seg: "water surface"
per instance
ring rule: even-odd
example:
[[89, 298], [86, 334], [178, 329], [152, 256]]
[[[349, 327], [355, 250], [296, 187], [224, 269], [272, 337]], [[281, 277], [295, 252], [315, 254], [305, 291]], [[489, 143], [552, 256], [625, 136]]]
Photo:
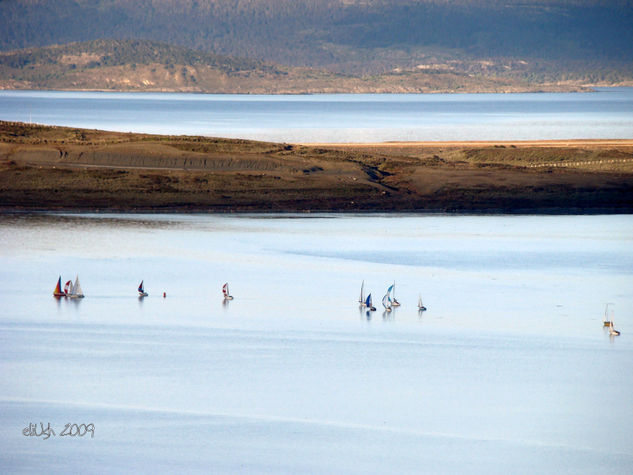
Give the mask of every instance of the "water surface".
[[349, 142], [479, 140], [516, 140], [633, 138], [633, 88], [601, 88], [591, 93], [446, 94], [333, 94], [311, 95], [235, 95], [164, 93], [62, 92], [50, 91], [0, 91], [0, 119], [129, 132], [217, 136], [286, 142]]
[[[458, 473], [516, 473], [630, 473], [633, 468], [633, 448], [631, 444], [633, 369], [633, 216], [553, 216], [267, 215], [19, 215], [0, 215], [0, 371], [0, 439], [4, 448], [0, 461], [4, 472], [143, 471], [245, 472]], [[95, 423], [95, 439], [23, 437], [22, 428], [40, 420], [62, 430], [66, 422]], [[394, 280], [400, 309], [366, 314], [356, 303], [363, 279], [376, 304]], [[51, 292], [60, 273], [63, 281], [79, 276], [86, 297], [82, 301], [54, 300]], [[601, 323], [605, 302], [613, 302], [620, 337], [610, 338]], [[228, 281], [235, 300], [224, 305], [220, 286]], [[139, 301], [135, 291], [142, 278], [150, 296]], [[420, 314], [415, 307], [420, 294], [429, 310]]]

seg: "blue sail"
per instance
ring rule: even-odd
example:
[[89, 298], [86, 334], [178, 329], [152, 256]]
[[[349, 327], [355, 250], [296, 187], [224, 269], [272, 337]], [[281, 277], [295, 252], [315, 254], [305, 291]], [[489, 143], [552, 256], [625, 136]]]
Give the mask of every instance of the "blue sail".
[[392, 289], [393, 289], [394, 285], [391, 285], [388, 289], [388, 293], [391, 293]]
[[371, 308], [372, 304], [371, 298], [371, 294], [369, 294], [367, 298], [365, 303], [366, 307]]

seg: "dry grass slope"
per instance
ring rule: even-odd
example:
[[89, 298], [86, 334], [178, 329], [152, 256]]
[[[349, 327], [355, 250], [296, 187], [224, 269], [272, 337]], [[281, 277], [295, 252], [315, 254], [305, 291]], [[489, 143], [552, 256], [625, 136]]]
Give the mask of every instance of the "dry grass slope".
[[0, 209], [61, 209], [74, 210], [175, 211], [190, 210], [216, 212], [251, 211], [351, 211], [563, 212], [633, 212], [633, 141], [590, 141], [570, 143], [453, 143], [334, 145], [311, 146], [201, 137], [160, 136], [0, 122]]

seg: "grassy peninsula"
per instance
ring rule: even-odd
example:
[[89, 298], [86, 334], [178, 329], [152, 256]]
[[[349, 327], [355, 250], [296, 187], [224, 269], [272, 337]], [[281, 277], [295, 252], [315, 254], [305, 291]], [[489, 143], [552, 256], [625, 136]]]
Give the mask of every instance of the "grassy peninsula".
[[199, 137], [117, 133], [93, 130], [0, 122], [0, 208], [4, 210], [71, 210], [251, 212], [281, 211], [285, 212], [354, 211], [589, 213], [608, 212], [633, 213], [633, 140], [595, 141], [486, 143], [482, 142], [347, 144], [300, 145]]

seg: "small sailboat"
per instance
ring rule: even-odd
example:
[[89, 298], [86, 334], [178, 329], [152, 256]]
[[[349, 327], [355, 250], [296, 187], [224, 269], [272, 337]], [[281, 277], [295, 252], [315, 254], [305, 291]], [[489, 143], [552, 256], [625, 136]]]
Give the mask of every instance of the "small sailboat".
[[72, 287], [71, 291], [69, 295], [70, 298], [84, 298], [84, 294], [83, 293], [77, 276], [75, 281], [72, 285]]
[[233, 300], [233, 296], [231, 296], [229, 292], [229, 288], [228, 283], [225, 283], [222, 288], [223, 295], [225, 300]]
[[614, 328], [614, 323], [613, 319], [611, 319], [609, 327], [609, 335], [612, 336], [616, 336], [620, 335], [620, 332]]
[[392, 306], [395, 307], [402, 305], [397, 301], [397, 300], [395, 297], [395, 282], [389, 287], [388, 292], [388, 294], [392, 295], [391, 302]]
[[363, 279], [361, 286], [360, 294], [359, 299], [358, 301], [360, 306], [362, 307], [366, 306], [364, 294], [364, 281]]
[[421, 295], [419, 295], [418, 304], [418, 311], [421, 312], [425, 311], [427, 310], [425, 306], [423, 305]]
[[372, 304], [371, 293], [370, 293], [365, 301], [363, 305], [369, 310], [367, 311], [376, 311], [376, 309]]
[[382, 302], [382, 304], [385, 309], [386, 312], [391, 312], [392, 310], [392, 302], [390, 297], [389, 292], [383, 297]]
[[145, 297], [149, 295], [147, 294], [149, 293], [145, 292], [144, 287], [143, 280], [142, 280], [138, 288], [139, 297]]
[[71, 280], [70, 280], [66, 282], [64, 286], [64, 292], [65, 296], [70, 296], [73, 292], [73, 284]]
[[54, 297], [61, 297], [66, 296], [66, 293], [62, 291], [61, 286], [61, 276], [60, 276], [54, 290]]
[[611, 319], [612, 321], [613, 310], [609, 311], [609, 306], [614, 304], [610, 303], [606, 303], [603, 321], [603, 327], [611, 327]]

